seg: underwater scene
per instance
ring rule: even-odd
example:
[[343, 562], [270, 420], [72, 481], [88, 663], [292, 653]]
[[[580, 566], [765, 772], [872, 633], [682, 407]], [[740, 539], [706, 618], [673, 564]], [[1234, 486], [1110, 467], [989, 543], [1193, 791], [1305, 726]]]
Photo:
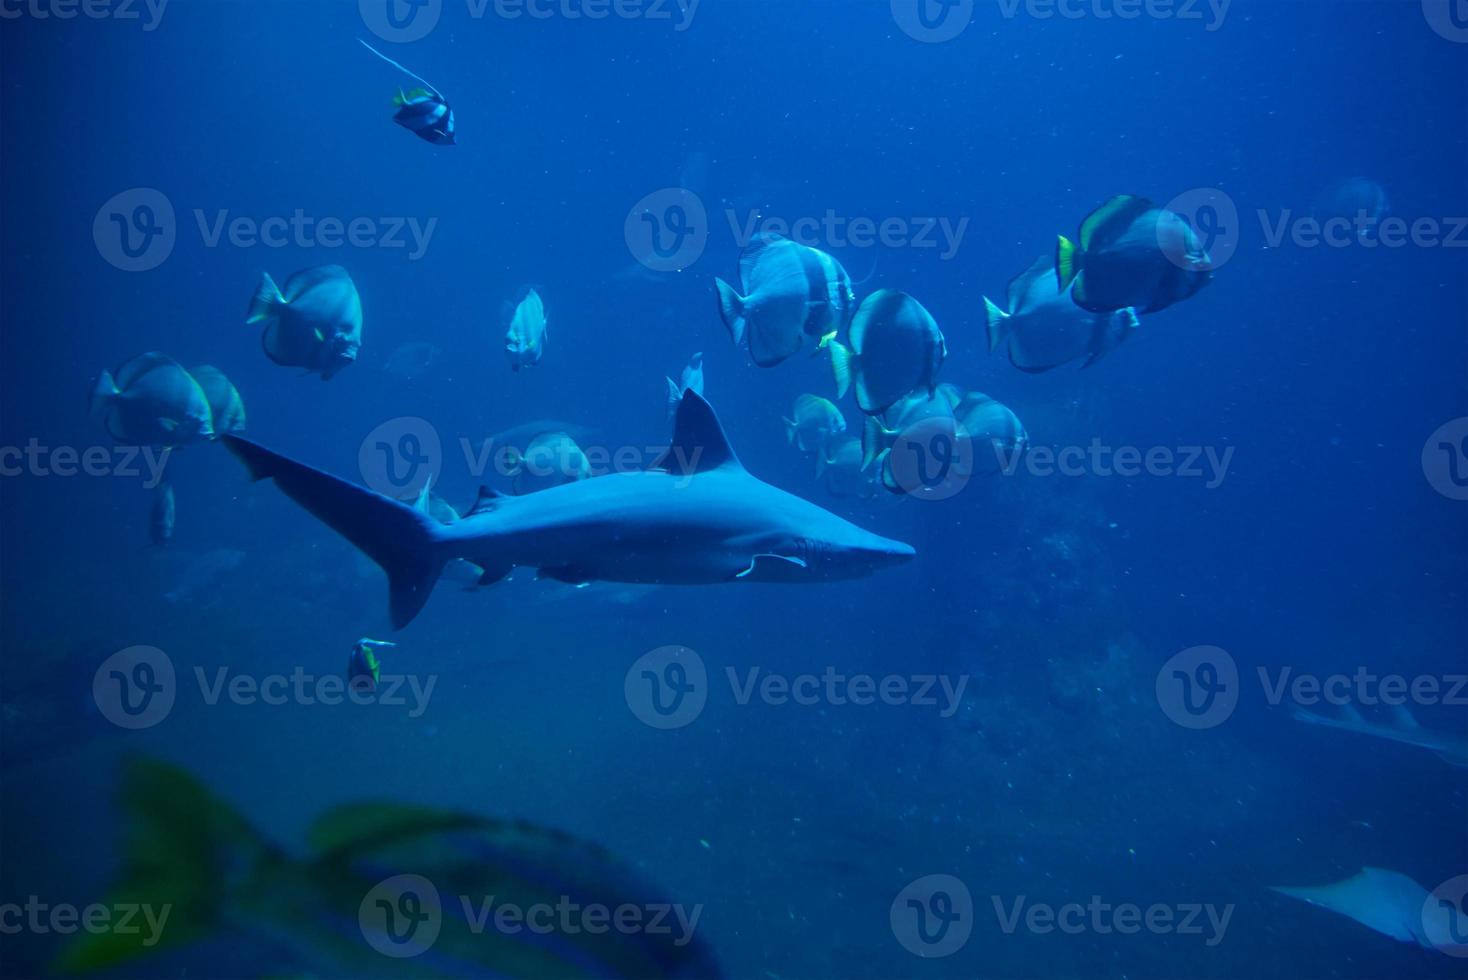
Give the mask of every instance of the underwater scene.
[[1446, 0], [0, 0], [0, 310], [0, 976], [157, 978], [654, 977], [819, 980], [854, 978], [1468, 978], [1468, 2]]

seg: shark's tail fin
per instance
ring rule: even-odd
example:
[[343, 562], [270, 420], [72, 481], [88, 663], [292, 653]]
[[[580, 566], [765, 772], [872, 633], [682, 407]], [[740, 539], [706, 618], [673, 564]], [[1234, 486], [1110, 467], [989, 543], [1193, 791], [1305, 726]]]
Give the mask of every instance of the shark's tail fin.
[[240, 883], [263, 861], [284, 859], [233, 808], [210, 792], [181, 767], [136, 756], [124, 764], [119, 805], [123, 815], [124, 849], [121, 871], [108, 896], [111, 908], [130, 907], [143, 910], [138, 929], [80, 933], [63, 947], [55, 966], [59, 972], [73, 974], [108, 969], [142, 955], [179, 946], [208, 934], [224, 919], [231, 885]]
[[409, 506], [287, 458], [237, 436], [225, 436], [223, 442], [247, 467], [253, 480], [273, 479], [284, 493], [350, 541], [382, 567], [389, 577], [391, 621], [395, 630], [406, 626], [424, 606], [449, 557], [442, 545], [448, 533], [435, 520]]

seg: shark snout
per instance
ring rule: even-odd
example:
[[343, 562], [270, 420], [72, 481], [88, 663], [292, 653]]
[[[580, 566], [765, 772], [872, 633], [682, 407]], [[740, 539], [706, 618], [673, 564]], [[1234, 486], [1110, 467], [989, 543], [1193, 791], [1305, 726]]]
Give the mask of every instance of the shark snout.
[[875, 568], [893, 566], [904, 563], [915, 557], [916, 551], [912, 546], [900, 541], [876, 537], [875, 541], [866, 546], [863, 550]]

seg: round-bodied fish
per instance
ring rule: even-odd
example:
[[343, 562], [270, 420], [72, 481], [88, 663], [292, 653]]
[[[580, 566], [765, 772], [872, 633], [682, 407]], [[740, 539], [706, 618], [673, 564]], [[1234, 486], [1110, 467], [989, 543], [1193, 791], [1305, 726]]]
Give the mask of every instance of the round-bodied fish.
[[1211, 281], [1213, 262], [1195, 231], [1184, 218], [1141, 197], [1122, 195], [1112, 198], [1091, 213], [1080, 225], [1077, 244], [1060, 235], [1055, 262], [1058, 290], [1070, 289], [1075, 304], [1097, 314], [1132, 308], [1141, 313], [1157, 312], [1196, 293]]
[[1088, 367], [1123, 343], [1139, 326], [1137, 314], [1130, 308], [1104, 313], [1094, 313], [1078, 306], [1070, 295], [1074, 285], [1064, 291], [1060, 291], [1051, 260], [1042, 256], [1027, 270], [1010, 282], [1007, 297], [1007, 313], [985, 297], [988, 337], [990, 353], [1005, 348], [1013, 365], [1026, 373], [1039, 373], [1085, 357], [1084, 367]]
[[722, 279], [715, 279], [721, 315], [736, 346], [746, 342], [752, 359], [761, 367], [772, 367], [799, 351], [806, 337], [822, 339], [839, 332], [848, 322], [856, 305], [850, 278], [838, 260], [823, 251], [768, 233], [756, 236], [741, 254], [739, 265], [742, 294]]
[[564, 432], [549, 432], [535, 437], [523, 454], [513, 454], [509, 473], [513, 478], [513, 491], [515, 495], [522, 495], [585, 479], [591, 475], [589, 461], [577, 443]]
[[[1343, 222], [1351, 228], [1351, 238], [1361, 241], [1375, 240], [1378, 222], [1389, 213], [1390, 203], [1385, 189], [1375, 181], [1364, 177], [1351, 177], [1333, 183], [1322, 192], [1315, 204], [1315, 215], [1324, 226], [1333, 221], [1338, 224]], [[1331, 237], [1337, 241], [1340, 237], [1337, 232]]]
[[954, 408], [960, 434], [967, 436], [971, 443], [973, 454], [972, 472], [981, 475], [1012, 471], [1013, 466], [1028, 447], [1029, 437], [1022, 423], [1013, 411], [1003, 404], [982, 393], [972, 391]]
[[443, 352], [439, 347], [429, 343], [416, 341], [402, 344], [393, 351], [383, 369], [384, 373], [399, 381], [406, 382], [415, 380], [429, 372], [441, 359]]
[[958, 427], [952, 402], [946, 390], [923, 391], [912, 393], [899, 399], [879, 416], [869, 417], [864, 424], [861, 441], [863, 469], [875, 466], [883, 486], [895, 495], [908, 493], [897, 478], [891, 465], [891, 454], [900, 439], [918, 434], [925, 443], [939, 433], [947, 433], [951, 441], [956, 438]]
[[846, 432], [847, 424], [840, 410], [830, 400], [811, 394], [801, 394], [795, 401], [791, 418], [783, 419], [787, 436], [787, 442], [795, 446], [803, 453], [814, 453], [823, 459], [826, 451], [836, 437]]
[[128, 445], [175, 447], [214, 438], [213, 416], [206, 393], [194, 377], [174, 360], [159, 352], [148, 352], [133, 358], [113, 372], [103, 371], [94, 388], [91, 401], [91, 412], [117, 442]]
[[233, 383], [218, 369], [209, 365], [200, 365], [189, 370], [204, 392], [211, 410], [213, 428], [216, 435], [244, 431], [246, 427], [246, 413], [242, 398]]
[[908, 395], [916, 392], [933, 393], [937, 386], [937, 377], [947, 355], [946, 342], [934, 318], [916, 299], [904, 293], [890, 290], [881, 290], [865, 298], [856, 312], [850, 327], [850, 349], [836, 341], [829, 344], [839, 398], [853, 387], [859, 408], [867, 415], [880, 414]]
[[507, 306], [507, 327], [505, 348], [512, 370], [518, 372], [521, 368], [538, 364], [542, 358], [547, 331], [547, 320], [543, 301], [535, 289], [527, 287], [513, 306]]
[[282, 366], [303, 368], [327, 380], [356, 360], [361, 347], [363, 318], [360, 296], [349, 274], [341, 266], [327, 265], [299, 271], [287, 280], [284, 290], [279, 289], [268, 273], [264, 274], [247, 313], [247, 324], [264, 324], [262, 347], [271, 360]]
[[871, 499], [877, 495], [876, 476], [872, 470], [864, 467], [861, 440], [854, 436], [847, 435], [839, 438], [828, 452], [817, 457], [816, 474], [831, 495], [838, 498]]

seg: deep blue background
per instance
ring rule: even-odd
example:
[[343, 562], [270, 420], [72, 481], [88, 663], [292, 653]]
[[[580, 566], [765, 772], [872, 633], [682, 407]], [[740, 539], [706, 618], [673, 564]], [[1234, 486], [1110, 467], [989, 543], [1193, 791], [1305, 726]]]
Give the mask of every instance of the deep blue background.
[[[388, 99], [401, 78], [352, 40], [366, 34], [354, 3], [171, 2], [157, 31], [106, 20], [0, 22], [4, 330], [0, 332], [0, 444], [97, 445], [84, 400], [96, 372], [151, 348], [225, 369], [245, 395], [253, 438], [347, 476], [368, 430], [395, 415], [429, 418], [451, 449], [441, 488], [454, 501], [473, 496], [456, 445], [543, 416], [594, 425], [600, 445], [654, 445], [664, 437], [664, 376], [703, 349], [711, 399], [752, 472], [920, 549], [917, 563], [869, 581], [808, 589], [661, 590], [634, 602], [541, 603], [533, 586], [435, 600], [401, 639], [413, 669], [441, 676], [433, 710], [421, 720], [317, 709], [184, 706], [147, 734], [116, 733], [84, 707], [96, 662], [132, 642], [162, 646], [181, 668], [337, 671], [353, 638], [385, 631], [383, 588], [331, 534], [210, 448], [179, 454], [179, 536], [170, 552], [146, 549], [147, 493], [126, 479], [5, 478], [1, 570], [6, 738], [2, 899], [37, 892], [87, 902], [105, 881], [113, 826], [106, 815], [116, 750], [141, 748], [189, 763], [271, 833], [289, 841], [327, 802], [376, 792], [529, 816], [599, 839], [706, 912], [707, 935], [735, 975], [1449, 975], [1457, 964], [1267, 893], [1266, 884], [1323, 882], [1377, 864], [1434, 884], [1468, 869], [1463, 775], [1423, 752], [1296, 727], [1253, 686], [1226, 727], [1196, 734], [1165, 723], [1151, 690], [1157, 665], [1188, 645], [1218, 644], [1252, 670], [1463, 672], [1466, 506], [1435, 493], [1419, 465], [1426, 436], [1467, 411], [1464, 249], [1267, 248], [1255, 212], [1302, 214], [1333, 180], [1369, 174], [1404, 218], [1468, 215], [1468, 50], [1431, 32], [1417, 3], [1235, 3], [1216, 32], [1197, 22], [1005, 19], [987, 2], [957, 41], [922, 45], [897, 30], [886, 3], [705, 0], [687, 33], [665, 22], [471, 19], [454, 0], [428, 39], [384, 48], [446, 92], [458, 115], [460, 146], [434, 149], [391, 124]], [[913, 293], [937, 316], [951, 348], [943, 379], [992, 393], [1019, 412], [1036, 444], [1232, 447], [1227, 480], [1014, 477], [971, 486], [951, 502], [830, 501], [783, 438], [779, 418], [802, 390], [831, 395], [824, 359], [755, 369], [717, 322], [711, 277], [733, 277], [736, 248], [721, 200], [775, 215], [968, 219], [960, 251], [833, 249], [857, 278]], [[1093, 369], [1027, 377], [984, 350], [982, 305], [1099, 202], [1124, 191], [1158, 199], [1209, 186], [1228, 193], [1243, 214], [1238, 251], [1197, 298], [1145, 320], [1136, 340]], [[915, 717], [916, 710], [714, 706], [689, 730], [658, 734], [629, 717], [620, 690], [627, 664], [664, 643], [688, 644], [710, 663], [780, 670], [971, 671], [984, 726]], [[890, 940], [886, 903], [913, 876], [958, 873], [978, 895], [1240, 903], [1227, 940], [1214, 950], [1180, 938], [1003, 936], [981, 910], [977, 937], [954, 959], [923, 964]], [[257, 278], [328, 261], [347, 265], [364, 295], [365, 345], [359, 363], [328, 384], [267, 363], [242, 315]], [[402, 249], [205, 248], [192, 211], [265, 219], [302, 209], [316, 217], [438, 219], [426, 257], [413, 263]], [[695, 154], [707, 158], [710, 248], [682, 275], [631, 277], [622, 224], [635, 200], [675, 183]], [[130, 275], [103, 262], [90, 237], [96, 209], [116, 192], [141, 185], [166, 193], [178, 213], [178, 246], [158, 270]], [[529, 281], [545, 295], [552, 331], [542, 366], [511, 375], [500, 351], [499, 306]], [[246, 552], [240, 569], [185, 607], [163, 601], [191, 559], [219, 547]], [[381, 371], [392, 351], [409, 340], [435, 343], [448, 358], [409, 385]], [[1083, 709], [1055, 707], [1055, 674], [1082, 677]], [[1462, 707], [1419, 710], [1429, 728], [1468, 728]], [[993, 728], [1023, 728], [1019, 750], [997, 751]], [[1099, 682], [1108, 644], [1128, 652]]]

